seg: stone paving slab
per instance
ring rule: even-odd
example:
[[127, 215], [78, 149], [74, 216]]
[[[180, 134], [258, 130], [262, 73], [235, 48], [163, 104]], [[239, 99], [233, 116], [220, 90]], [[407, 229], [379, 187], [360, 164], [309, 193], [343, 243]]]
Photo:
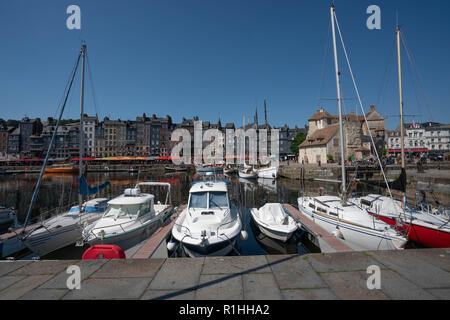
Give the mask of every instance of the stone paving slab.
[[8, 274], [11, 275], [53, 275], [67, 269], [68, 266], [76, 264], [80, 261], [78, 260], [46, 260], [42, 261], [33, 261], [25, 266]]
[[271, 272], [266, 256], [228, 256], [226, 257], [206, 257], [205, 260], [203, 269], [201, 274], [226, 274], [246, 272], [247, 273], [267, 273]]
[[450, 271], [450, 249], [428, 249], [424, 250], [406, 250], [398, 255], [406, 255], [409, 257], [418, 259], [424, 261], [444, 270]]
[[[377, 261], [366, 254], [362, 252], [344, 252], [340, 253], [320, 254], [308, 255], [307, 259], [315, 270], [320, 273], [327, 272], [356, 271], [366, 271], [370, 265], [379, 265], [378, 261]], [[385, 268], [383, 265], [379, 268]]]
[[339, 298], [328, 288], [321, 288], [317, 289], [309, 289], [287, 290], [281, 290], [284, 299], [287, 300], [336, 300]]
[[29, 292], [20, 298], [20, 300], [58, 300], [60, 299], [69, 292], [69, 289], [39, 289], [39, 288]]
[[149, 288], [152, 289], [163, 289], [167, 290], [184, 289], [198, 286], [200, 276], [205, 258], [190, 259], [192, 258], [180, 258], [178, 259], [166, 259], [166, 260], [155, 277], [152, 281]]
[[243, 300], [243, 280], [241, 275], [201, 275], [199, 283], [199, 287], [196, 292], [195, 297], [196, 300]]
[[30, 275], [19, 281], [13, 284], [0, 292], [0, 300], [13, 300], [18, 299], [30, 291], [34, 289], [51, 278], [53, 275]]
[[194, 300], [195, 298], [195, 290], [147, 290], [140, 299], [143, 300]]
[[65, 300], [70, 300], [77, 299], [75, 300], [110, 299], [139, 299], [145, 291], [151, 280], [150, 278], [97, 278], [95, 279], [88, 279], [81, 282], [81, 289], [77, 290], [72, 290], [62, 298]]
[[0, 277], [4, 275], [6, 275], [31, 263], [33, 262], [31, 261], [0, 261]]
[[[74, 263], [73, 265], [79, 266], [81, 274], [80, 278], [81, 282], [90, 276], [105, 264], [110, 262], [107, 260], [82, 260]], [[54, 277], [39, 287], [39, 289], [67, 289], [67, 279], [72, 274], [67, 273], [67, 268], [59, 273]]]
[[281, 300], [282, 296], [280, 290], [277, 285], [274, 277], [272, 273], [262, 274], [254, 274], [250, 273], [243, 275], [244, 299], [247, 300]]
[[283, 255], [281, 256], [267, 256], [271, 268], [280, 289], [290, 289], [313, 288], [323, 288], [327, 286], [315, 271], [304, 257], [300, 256], [295, 256]]
[[0, 277], [0, 290], [1, 292], [4, 288], [5, 289], [11, 285], [27, 277], [25, 276], [2, 276], [4, 277]]
[[[433, 295], [411, 282], [406, 279], [399, 274], [393, 271], [389, 270], [381, 270], [381, 290], [392, 299], [399, 300], [432, 300], [436, 298]], [[371, 275], [367, 274], [366, 278]]]
[[163, 263], [164, 263], [165, 259], [147, 259], [149, 260], [141, 259], [117, 259], [115, 260], [111, 260], [107, 263], [103, 265], [100, 269], [92, 274], [90, 278], [123, 278], [121, 277], [130, 278], [136, 277], [141, 278], [150, 278], [154, 277], [157, 272]]
[[439, 299], [446, 300], [450, 300], [450, 288], [445, 288], [443, 289], [428, 289], [427, 291], [431, 293], [434, 296]]
[[380, 290], [369, 290], [367, 287], [367, 279], [368, 275], [364, 272], [358, 271], [351, 271], [349, 272], [342, 272], [324, 273], [320, 275], [337, 297], [344, 300], [386, 300], [390, 298]]
[[[0, 299], [133, 299], [234, 300], [321, 299], [325, 300], [340, 299], [439, 299], [450, 300], [449, 249], [415, 249], [400, 251], [380, 251], [320, 254], [241, 257], [243, 256], [197, 258], [109, 260], [0, 262]], [[79, 265], [81, 272], [81, 290], [68, 290], [66, 283], [69, 276], [65, 269], [70, 265]], [[381, 270], [381, 290], [371, 290], [367, 289], [367, 280], [371, 275], [366, 272], [368, 265], [378, 265]]]
[[405, 278], [423, 288], [446, 288], [450, 287], [450, 273], [429, 263], [414, 257], [414, 251], [411, 255], [406, 251], [372, 251], [369, 253], [376, 261], [377, 259], [379, 265], [383, 265], [403, 276]]

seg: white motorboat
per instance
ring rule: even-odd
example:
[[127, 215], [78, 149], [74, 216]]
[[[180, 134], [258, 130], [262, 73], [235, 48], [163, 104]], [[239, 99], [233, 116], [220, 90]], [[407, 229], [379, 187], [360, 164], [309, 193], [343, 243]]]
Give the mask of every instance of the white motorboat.
[[75, 243], [81, 236], [82, 226], [87, 223], [91, 223], [97, 220], [101, 217], [107, 206], [108, 199], [104, 198], [97, 198], [85, 202], [82, 207], [82, 212], [80, 213], [79, 206], [73, 206], [69, 211], [51, 218], [44, 221], [27, 233], [21, 239], [25, 246], [40, 256], [42, 256], [46, 254]]
[[259, 209], [255, 208], [251, 209], [251, 214], [254, 220], [261, 231], [263, 233], [269, 237], [285, 242], [289, 239], [298, 228], [296, 221], [289, 215], [285, 211], [280, 203], [268, 203]]
[[[173, 212], [173, 208], [169, 201], [170, 197], [170, 184], [161, 182], [142, 182], [137, 184], [134, 188], [125, 189], [124, 193], [108, 202], [108, 206], [101, 219], [84, 227], [82, 232], [83, 242], [90, 245], [103, 244], [113, 244], [118, 246], [124, 250], [128, 249], [151, 236], [157, 229]], [[163, 186], [168, 188], [165, 204], [163, 204], [159, 201], [155, 204], [155, 196], [152, 194], [142, 193], [140, 187], [145, 185], [148, 186]]]
[[275, 166], [270, 166], [272, 167], [260, 168], [256, 170], [255, 170], [257, 174], [258, 178], [269, 179], [276, 179], [278, 176], [278, 170], [279, 168]]
[[15, 215], [14, 210], [1, 206], [0, 207], [0, 234], [6, 232], [7, 232], [10, 227], [15, 227]]
[[320, 196], [316, 197], [302, 197], [298, 198], [299, 212], [330, 233], [344, 240], [351, 247], [360, 250], [398, 250], [403, 249], [408, 239], [403, 236], [389, 225], [372, 216], [364, 209], [351, 202], [342, 203], [342, 201], [339, 197], [331, 196]]
[[198, 181], [193, 184], [189, 192], [189, 198], [187, 206], [182, 212], [176, 221], [172, 229], [172, 237], [181, 244], [184, 250], [189, 257], [210, 256], [222, 256], [228, 254], [234, 247], [242, 227], [241, 220], [236, 206], [229, 200], [227, 187], [227, 183], [222, 181]]

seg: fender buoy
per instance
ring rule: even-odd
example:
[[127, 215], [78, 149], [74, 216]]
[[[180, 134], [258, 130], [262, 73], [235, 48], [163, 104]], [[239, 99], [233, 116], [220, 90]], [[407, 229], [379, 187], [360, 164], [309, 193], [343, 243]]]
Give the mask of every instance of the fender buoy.
[[115, 245], [94, 245], [85, 251], [82, 257], [82, 260], [103, 259], [125, 259], [126, 257], [124, 252], [119, 246]]

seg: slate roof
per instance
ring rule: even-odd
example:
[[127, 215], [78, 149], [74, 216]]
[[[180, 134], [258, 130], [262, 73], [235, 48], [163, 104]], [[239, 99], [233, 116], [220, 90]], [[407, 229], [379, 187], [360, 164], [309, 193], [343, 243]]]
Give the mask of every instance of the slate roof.
[[334, 124], [336, 125], [332, 125], [325, 128], [316, 130], [312, 135], [308, 136], [304, 142], [299, 146], [300, 148], [325, 145], [335, 136], [339, 129], [339, 124]]

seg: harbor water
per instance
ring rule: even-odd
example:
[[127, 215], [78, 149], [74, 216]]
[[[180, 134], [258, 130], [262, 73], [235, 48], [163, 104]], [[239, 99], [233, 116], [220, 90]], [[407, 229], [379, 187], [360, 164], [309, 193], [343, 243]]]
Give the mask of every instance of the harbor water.
[[[309, 182], [280, 178], [276, 180], [259, 179], [249, 180], [243, 179], [236, 176], [219, 176], [218, 178], [230, 180], [229, 192], [230, 200], [242, 209], [242, 223], [249, 236], [246, 241], [238, 240], [236, 248], [230, 255], [298, 254], [303, 254], [311, 252], [319, 252], [318, 248], [311, 244], [300, 230], [286, 243], [274, 240], [263, 235], [255, 225], [250, 214], [250, 208], [258, 208], [267, 203], [284, 203], [296, 206], [298, 195], [303, 194], [317, 194], [318, 189], [324, 187], [327, 194], [337, 194], [341, 184], [321, 181]], [[172, 185], [171, 196], [173, 206], [179, 206], [187, 203], [191, 183], [201, 177], [184, 173], [169, 173], [156, 175], [151, 173], [87, 173], [87, 180], [90, 185], [97, 185], [109, 180], [110, 184], [95, 197], [113, 198], [122, 194], [125, 188], [133, 188], [138, 182], [149, 181], [168, 182]], [[48, 218], [52, 214], [63, 212], [72, 206], [77, 204], [78, 198], [78, 176], [63, 174], [45, 175], [34, 207], [31, 216], [33, 222]], [[25, 220], [28, 209], [37, 180], [38, 174], [0, 176], [0, 204], [5, 206], [14, 208], [17, 215], [18, 224], [22, 224]], [[40, 259], [80, 259], [84, 249], [74, 245], [56, 251], [45, 256]], [[142, 191], [155, 194], [156, 201], [160, 200], [164, 202], [166, 191], [158, 188], [152, 189], [144, 187]], [[361, 190], [362, 186], [358, 186], [357, 192], [364, 193], [377, 190]], [[20, 258], [32, 259], [34, 254], [27, 254]], [[173, 256], [183, 256], [179, 249]]]

